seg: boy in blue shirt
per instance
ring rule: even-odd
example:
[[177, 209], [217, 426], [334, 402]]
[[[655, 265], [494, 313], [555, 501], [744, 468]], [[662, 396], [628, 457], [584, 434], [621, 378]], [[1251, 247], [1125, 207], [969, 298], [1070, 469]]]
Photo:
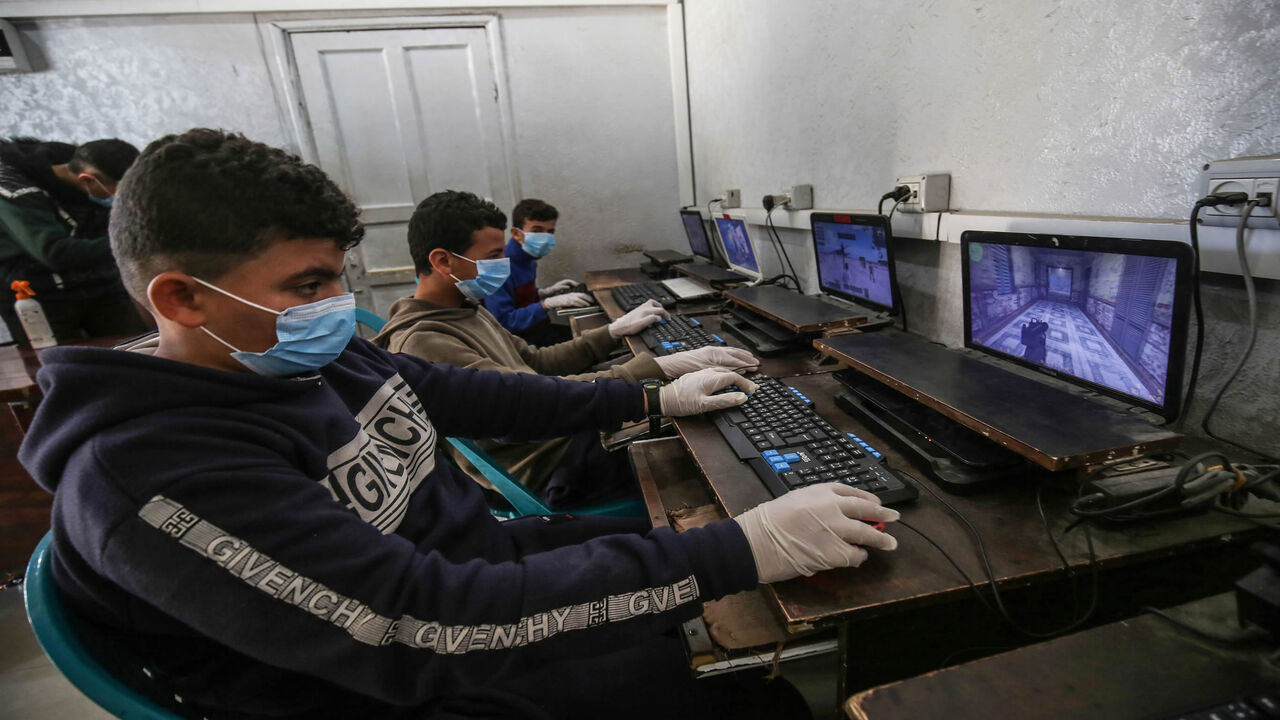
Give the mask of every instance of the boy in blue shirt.
[[505, 248], [505, 256], [511, 260], [511, 273], [504, 285], [484, 300], [485, 306], [507, 330], [536, 346], [550, 345], [572, 339], [568, 327], [551, 324], [548, 312], [564, 308], [587, 307], [595, 303], [589, 294], [569, 291], [578, 284], [571, 279], [563, 279], [547, 287], [537, 287], [537, 262], [554, 248], [558, 209], [539, 199], [527, 198], [520, 201], [512, 211], [512, 232]]

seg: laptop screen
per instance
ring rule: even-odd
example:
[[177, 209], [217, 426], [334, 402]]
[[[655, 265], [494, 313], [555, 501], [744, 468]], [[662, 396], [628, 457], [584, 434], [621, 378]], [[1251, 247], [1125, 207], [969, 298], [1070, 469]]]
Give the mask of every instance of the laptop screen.
[[895, 310], [894, 271], [890, 232], [887, 219], [879, 215], [864, 215], [812, 213], [811, 223], [818, 274], [819, 287], [822, 292], [890, 312]]
[[744, 274], [758, 279], [761, 275], [750, 237], [747, 230], [745, 219], [731, 216], [716, 216], [715, 222], [730, 268]]
[[712, 254], [704, 222], [700, 213], [695, 210], [680, 210], [681, 220], [687, 235], [691, 251], [694, 255], [709, 261], [713, 260]]
[[961, 236], [965, 345], [1152, 409], [1170, 420], [1178, 414], [1190, 290], [1191, 252], [1187, 244], [1169, 241], [967, 231]]

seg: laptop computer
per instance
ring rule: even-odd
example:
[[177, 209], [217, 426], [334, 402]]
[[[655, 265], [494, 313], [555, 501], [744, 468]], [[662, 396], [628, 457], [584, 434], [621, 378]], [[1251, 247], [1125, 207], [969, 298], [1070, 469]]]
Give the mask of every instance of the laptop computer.
[[712, 240], [709, 235], [701, 213], [696, 210], [686, 209], [680, 211], [681, 221], [686, 233], [694, 261], [677, 265], [674, 268], [681, 274], [701, 280], [707, 283], [744, 283], [752, 279], [740, 273], [722, 266], [716, 256]]
[[761, 286], [741, 288], [728, 292], [727, 296], [797, 333], [814, 333], [840, 326], [866, 329], [888, 325], [896, 311], [896, 281], [889, 224], [885, 216], [826, 213], [812, 213], [811, 224], [820, 295], [809, 296], [777, 286]]
[[1181, 404], [1182, 370], [1191, 284], [1192, 252], [1186, 243], [1137, 239], [968, 231], [961, 238], [964, 343], [973, 353], [953, 351], [904, 333], [850, 335], [821, 341], [826, 351], [855, 368], [1052, 471], [1174, 447], [1182, 436], [1160, 424], [1177, 417]]

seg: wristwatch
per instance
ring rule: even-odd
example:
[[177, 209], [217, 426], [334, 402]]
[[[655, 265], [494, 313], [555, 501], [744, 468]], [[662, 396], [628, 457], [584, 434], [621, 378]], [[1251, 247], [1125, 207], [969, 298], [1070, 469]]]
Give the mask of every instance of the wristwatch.
[[662, 414], [660, 404], [660, 389], [663, 384], [661, 380], [649, 378], [640, 381], [647, 400], [647, 410], [649, 421], [649, 431], [651, 435], [657, 435], [661, 429]]

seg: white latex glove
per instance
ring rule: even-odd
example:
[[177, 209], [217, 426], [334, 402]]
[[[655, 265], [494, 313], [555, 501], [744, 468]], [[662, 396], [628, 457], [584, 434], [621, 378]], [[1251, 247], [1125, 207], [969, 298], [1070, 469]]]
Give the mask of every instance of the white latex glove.
[[634, 308], [609, 325], [610, 335], [615, 339], [640, 332], [660, 319], [669, 318], [671, 314], [656, 300], [651, 299]]
[[539, 298], [542, 299], [567, 292], [578, 284], [573, 279], [562, 279], [551, 285], [543, 288], [538, 289]]
[[893, 536], [875, 529], [869, 522], [892, 522], [899, 518], [899, 512], [881, 506], [879, 499], [872, 494], [837, 483], [823, 483], [794, 490], [750, 510], [734, 519], [743, 529], [753, 554], [760, 583], [772, 583], [837, 567], [857, 567], [869, 557], [866, 549], [895, 550], [898, 543]]
[[546, 298], [542, 302], [544, 310], [551, 310], [563, 308], [573, 308], [588, 307], [595, 304], [595, 300], [592, 296], [585, 293], [567, 293]]
[[718, 368], [742, 373], [759, 367], [760, 361], [745, 349], [730, 347], [708, 346], [691, 350], [653, 358], [667, 377], [673, 379], [698, 370], [708, 368]]
[[[690, 415], [737, 406], [747, 401], [747, 393], [754, 393], [757, 388], [756, 384], [730, 371], [716, 368], [709, 368], [686, 374], [659, 389], [660, 413], [670, 417]], [[737, 385], [740, 391], [717, 394], [712, 394], [730, 385]]]

